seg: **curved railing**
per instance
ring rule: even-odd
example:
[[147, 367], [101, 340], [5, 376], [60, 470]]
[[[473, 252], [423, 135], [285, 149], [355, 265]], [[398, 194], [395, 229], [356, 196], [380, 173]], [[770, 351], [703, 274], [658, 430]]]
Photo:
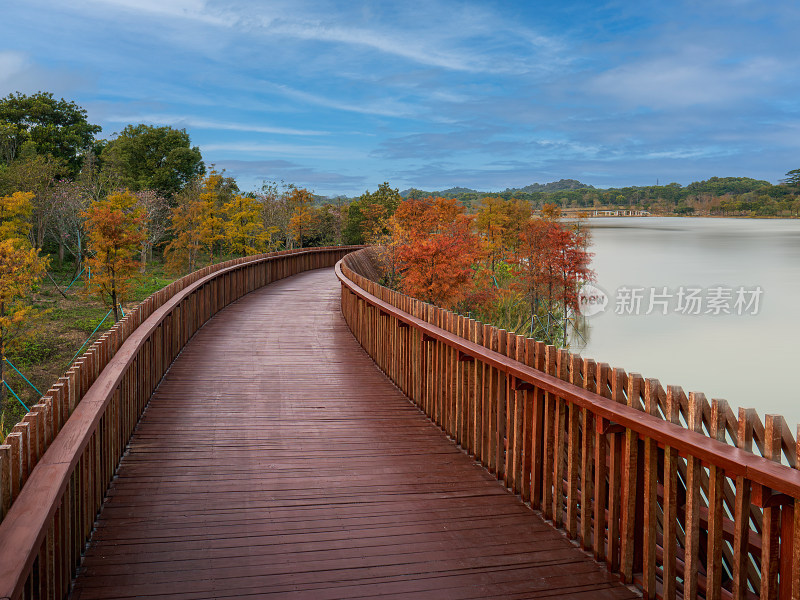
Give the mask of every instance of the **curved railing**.
[[129, 438], [150, 397], [173, 360], [198, 329], [218, 311], [249, 292], [277, 280], [310, 269], [329, 267], [357, 247], [334, 247], [287, 251], [233, 260], [192, 273], [152, 295], [94, 344], [40, 400], [0, 447], [0, 598], [65, 598], [107, 488]]
[[646, 598], [799, 598], [800, 589], [800, 473], [794, 468], [800, 449], [782, 417], [768, 414], [763, 425], [752, 409], [740, 409], [737, 417], [723, 400], [706, 401], [705, 396], [670, 385], [665, 391], [656, 379], [646, 379], [446, 311], [388, 289], [361, 275], [370, 263], [365, 251], [352, 253], [335, 267], [342, 284], [342, 313], [360, 344], [399, 388], [458, 443], [517, 494], [628, 583], [640, 585]]

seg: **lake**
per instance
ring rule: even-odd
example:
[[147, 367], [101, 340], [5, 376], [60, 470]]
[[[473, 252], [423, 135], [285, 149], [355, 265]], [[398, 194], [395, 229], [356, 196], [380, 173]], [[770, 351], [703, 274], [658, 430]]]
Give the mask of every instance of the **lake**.
[[785, 417], [793, 433], [800, 418], [800, 393], [796, 382], [800, 367], [800, 314], [800, 220], [772, 220], [635, 217], [589, 219], [596, 284], [609, 298], [605, 311], [586, 318], [589, 326], [586, 342], [575, 337], [571, 348], [587, 357], [649, 377], [658, 378], [662, 385], [675, 384], [688, 391], [704, 392], [707, 398], [725, 398], [736, 412], [738, 406], [755, 408], [759, 414], [778, 413]]

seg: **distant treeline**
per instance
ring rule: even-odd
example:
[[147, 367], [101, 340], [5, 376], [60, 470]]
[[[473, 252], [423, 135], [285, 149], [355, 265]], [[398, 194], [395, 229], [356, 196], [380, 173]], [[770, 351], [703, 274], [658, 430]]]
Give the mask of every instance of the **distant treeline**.
[[430, 192], [411, 189], [402, 193], [407, 197], [425, 197], [430, 195], [455, 198], [462, 202], [470, 212], [474, 212], [480, 200], [488, 196], [499, 197], [508, 200], [514, 198], [530, 202], [536, 210], [547, 204], [555, 204], [563, 209], [572, 208], [598, 209], [628, 207], [660, 214], [728, 216], [771, 216], [796, 217], [800, 212], [800, 183], [796, 182], [792, 171], [785, 183], [774, 185], [766, 181], [743, 177], [717, 177], [683, 186], [677, 183], [651, 186], [632, 186], [620, 188], [598, 189], [574, 180], [564, 180], [547, 184], [536, 184], [517, 189], [511, 188], [501, 192], [480, 192], [464, 188], [453, 188], [439, 192]]

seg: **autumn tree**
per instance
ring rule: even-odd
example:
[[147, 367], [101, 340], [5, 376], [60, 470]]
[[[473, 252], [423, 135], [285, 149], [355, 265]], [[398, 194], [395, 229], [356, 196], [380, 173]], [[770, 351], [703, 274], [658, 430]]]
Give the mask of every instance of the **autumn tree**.
[[480, 202], [475, 219], [476, 228], [485, 241], [488, 252], [489, 267], [493, 273], [497, 271], [497, 266], [511, 253], [515, 251], [519, 241], [519, 234], [524, 224], [531, 216], [531, 208], [528, 202], [515, 199], [507, 200], [501, 197], [483, 197]]
[[550, 250], [548, 245], [549, 231], [554, 227], [554, 223], [541, 219], [532, 219], [527, 221], [520, 235], [519, 254], [513, 262], [514, 270], [514, 277], [512, 281], [512, 288], [522, 293], [530, 308], [531, 315], [536, 315], [542, 296], [546, 294], [546, 287], [552, 280], [552, 270], [549, 266], [553, 262], [549, 256]]
[[505, 207], [506, 203], [505, 199], [498, 197], [485, 197], [481, 199], [475, 220], [475, 226], [485, 240], [490, 268], [493, 273], [496, 269], [496, 264], [503, 256], [503, 238], [508, 225], [508, 217]]
[[315, 213], [313, 209], [313, 197], [310, 191], [303, 188], [293, 188], [287, 196], [287, 201], [290, 208], [291, 206], [291, 217], [289, 223], [289, 231], [291, 232], [293, 240], [297, 242], [300, 248], [303, 248], [304, 239], [309, 236], [314, 225]]
[[201, 186], [201, 181], [195, 181], [187, 186], [174, 197], [175, 206], [171, 209], [169, 231], [173, 237], [164, 249], [165, 266], [168, 271], [177, 274], [194, 271], [197, 267], [199, 256], [203, 246], [201, 233], [206, 212], [204, 202], [200, 200]]
[[32, 247], [27, 237], [27, 233], [30, 228], [29, 218], [32, 212], [32, 194], [19, 192], [8, 196], [0, 197], [0, 406], [5, 409], [6, 387], [4, 376], [4, 363], [7, 349], [19, 338], [25, 324], [29, 322], [33, 308], [26, 300], [42, 276], [47, 266], [47, 259], [38, 255], [38, 251]]
[[87, 224], [89, 249], [94, 253], [88, 262], [91, 269], [91, 277], [87, 283], [87, 291], [112, 306], [115, 321], [119, 320], [118, 306], [130, 292], [139, 264], [135, 257], [145, 236], [144, 227], [144, 217], [136, 196], [129, 191], [110, 195], [106, 200], [93, 203], [84, 214]]
[[[558, 324], [566, 345], [566, 328], [563, 323], [570, 313], [578, 311], [578, 296], [580, 285], [594, 277], [589, 265], [591, 256], [586, 249], [588, 242], [585, 234], [579, 227], [571, 227], [554, 220], [540, 219], [529, 219], [521, 232], [518, 256], [512, 261], [514, 272], [511, 288], [522, 294], [530, 307], [531, 333], [535, 331], [534, 322], [540, 314], [546, 316], [548, 324], [552, 319]], [[548, 329], [544, 334], [551, 337], [554, 332]]]
[[224, 176], [224, 173], [212, 169], [202, 182], [199, 198], [202, 207], [203, 219], [200, 229], [200, 238], [203, 248], [208, 252], [210, 265], [215, 263], [215, 252], [220, 256], [225, 246], [226, 234], [226, 213], [224, 207], [226, 203], [232, 200], [235, 195], [239, 191], [233, 178]]
[[465, 215], [463, 206], [454, 199], [437, 198], [407, 199], [400, 204], [393, 218], [391, 225], [398, 241], [397, 254], [402, 275], [401, 288], [404, 293], [443, 307], [452, 307], [468, 293], [474, 275], [473, 266], [485, 255], [479, 238], [472, 229], [471, 219]]
[[243, 256], [251, 255], [261, 251], [271, 244], [273, 235], [278, 231], [275, 226], [269, 231], [265, 231], [260, 218], [261, 207], [256, 199], [250, 197], [237, 194], [228, 202], [223, 205], [223, 211], [225, 215], [225, 242], [229, 251], [234, 255]]
[[545, 203], [541, 210], [540, 216], [544, 219], [550, 221], [555, 221], [561, 218], [561, 210], [556, 204], [552, 203]]

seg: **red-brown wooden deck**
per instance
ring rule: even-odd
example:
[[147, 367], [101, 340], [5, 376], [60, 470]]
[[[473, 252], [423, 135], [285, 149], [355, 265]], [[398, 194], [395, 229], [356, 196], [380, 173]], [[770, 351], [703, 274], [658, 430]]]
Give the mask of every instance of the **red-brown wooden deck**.
[[421, 598], [444, 599], [491, 598], [630, 598], [639, 597], [540, 519], [467, 456], [394, 387], [363, 352], [346, 327], [339, 310], [339, 285], [330, 268], [302, 274], [270, 285], [243, 298], [214, 317], [185, 348], [154, 395], [111, 486], [73, 593], [74, 599], [115, 598]]

